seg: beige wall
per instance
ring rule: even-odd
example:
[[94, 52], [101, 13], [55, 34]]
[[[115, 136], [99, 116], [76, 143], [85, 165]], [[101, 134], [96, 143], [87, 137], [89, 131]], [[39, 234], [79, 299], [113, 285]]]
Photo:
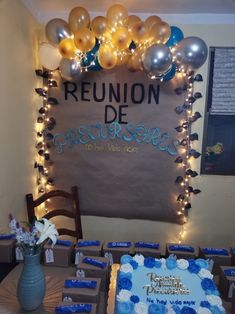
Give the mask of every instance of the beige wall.
[[36, 107], [37, 97], [35, 97], [34, 89], [37, 83], [34, 72], [35, 64], [35, 57], [33, 51], [35, 51], [36, 35], [37, 25], [34, 19], [24, 7], [19, 0], [2, 0], [0, 3], [0, 28], [1, 48], [0, 69], [1, 73], [0, 78], [0, 144], [1, 142], [0, 156], [0, 231], [7, 231], [8, 215], [11, 212], [21, 219], [25, 218], [25, 205], [24, 196], [27, 192], [32, 191], [34, 170], [33, 169], [33, 156], [35, 152], [34, 125], [36, 117]]
[[[34, 75], [37, 34], [37, 25], [31, 16], [18, 0], [1, 0], [0, 5], [1, 70], [0, 131], [0, 141], [1, 145], [0, 162], [1, 167], [0, 178], [0, 231], [6, 229], [8, 212], [12, 212], [21, 218], [25, 216], [25, 209], [24, 196], [28, 191], [32, 191], [34, 173], [33, 162], [35, 140], [34, 135], [34, 123], [36, 118], [37, 108], [36, 103], [38, 99], [33, 91], [38, 82]], [[200, 245], [230, 245], [235, 244], [235, 236], [234, 229], [235, 219], [233, 214], [235, 197], [234, 193], [235, 177], [202, 175], [194, 179], [193, 185], [202, 190], [202, 193], [192, 198], [192, 208], [189, 215], [189, 221], [185, 227], [185, 242], [194, 243]], [[91, 238], [125, 240], [123, 239], [138, 240], [147, 240], [176, 241], [182, 228], [177, 225], [167, 223], [138, 220], [129, 220], [95, 217], [82, 217], [85, 236]], [[197, 36], [203, 38], [209, 46], [235, 46], [235, 26], [201, 25], [179, 25], [183, 30], [186, 36]], [[195, 91], [201, 91], [204, 97], [195, 103], [195, 110], [204, 113], [207, 79], [208, 64], [206, 64], [198, 71], [204, 76], [204, 83], [195, 83]], [[201, 139], [203, 131], [203, 118], [194, 123], [194, 131], [198, 132]], [[194, 169], [199, 171], [200, 167], [199, 158], [194, 165]], [[194, 147], [200, 150], [202, 145], [201, 140]]]

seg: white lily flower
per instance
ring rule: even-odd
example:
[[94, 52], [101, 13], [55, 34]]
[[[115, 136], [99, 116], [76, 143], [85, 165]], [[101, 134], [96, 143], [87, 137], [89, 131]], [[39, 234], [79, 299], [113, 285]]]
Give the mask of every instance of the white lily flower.
[[36, 229], [37, 229], [40, 234], [40, 236], [36, 244], [40, 244], [46, 240], [47, 238], [51, 239], [51, 240], [54, 246], [56, 244], [57, 236], [59, 235], [57, 229], [56, 231], [55, 225], [48, 220], [49, 219], [42, 218], [42, 220], [43, 222], [40, 221], [36, 221], [35, 224]]

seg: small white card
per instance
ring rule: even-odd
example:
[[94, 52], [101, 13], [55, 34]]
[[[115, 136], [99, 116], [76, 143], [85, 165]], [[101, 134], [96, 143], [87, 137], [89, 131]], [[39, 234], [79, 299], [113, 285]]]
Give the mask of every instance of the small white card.
[[15, 248], [16, 260], [19, 261], [23, 261], [24, 259], [22, 252], [22, 250], [18, 247]]
[[84, 256], [83, 253], [78, 251], [75, 256], [75, 265], [78, 265], [80, 262], [82, 257]]
[[51, 249], [46, 249], [45, 251], [45, 255], [46, 263], [53, 263], [54, 261], [54, 257], [53, 250]]
[[78, 269], [76, 272], [76, 277], [81, 278], [85, 278], [85, 271], [81, 269]]
[[72, 298], [67, 296], [66, 295], [63, 299], [64, 302], [72, 302]]
[[104, 256], [109, 259], [109, 264], [112, 266], [114, 262], [113, 261], [113, 257], [112, 253], [108, 252], [106, 252]]
[[232, 298], [233, 292], [234, 287], [235, 289], [235, 283], [234, 282], [230, 284], [228, 292], [228, 298]]
[[212, 272], [214, 264], [214, 260], [212, 259], [210, 259], [209, 262], [209, 271]]

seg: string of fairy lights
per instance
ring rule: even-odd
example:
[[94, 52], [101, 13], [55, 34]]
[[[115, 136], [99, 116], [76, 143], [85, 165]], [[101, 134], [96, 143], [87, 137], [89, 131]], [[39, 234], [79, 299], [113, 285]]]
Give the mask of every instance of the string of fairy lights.
[[[37, 95], [42, 98], [42, 106], [40, 106], [36, 123], [36, 146], [37, 152], [34, 164], [34, 168], [37, 170], [36, 175], [36, 181], [38, 197], [39, 196], [49, 191], [52, 186], [54, 186], [54, 180], [52, 176], [52, 167], [54, 163], [51, 158], [50, 149], [53, 144], [53, 133], [51, 132], [54, 128], [56, 124], [56, 119], [50, 116], [50, 112], [51, 106], [59, 104], [56, 98], [50, 96], [50, 89], [58, 86], [56, 80], [53, 79], [53, 72], [45, 71], [38, 69], [35, 72], [37, 76], [41, 78], [43, 87], [35, 88]], [[44, 211], [46, 212], [48, 211], [47, 206], [45, 206]]]
[[199, 92], [193, 94], [193, 81], [201, 82], [203, 80], [200, 74], [194, 76], [194, 72], [190, 72], [187, 74], [185, 74], [186, 79], [186, 83], [184, 88], [180, 90], [176, 90], [176, 92], [180, 93], [185, 91], [185, 99], [184, 104], [175, 108], [175, 112], [178, 114], [184, 114], [184, 118], [180, 125], [175, 128], [177, 132], [184, 134], [183, 138], [180, 142], [181, 149], [181, 155], [177, 156], [174, 162], [183, 168], [183, 175], [176, 178], [176, 183], [180, 185], [181, 189], [181, 193], [177, 197], [177, 201], [179, 204], [178, 215], [183, 215], [183, 225], [182, 229], [179, 234], [179, 238], [178, 242], [181, 243], [184, 238], [186, 233], [186, 229], [184, 224], [187, 222], [188, 212], [191, 207], [190, 194], [198, 194], [202, 190], [194, 188], [191, 184], [191, 179], [196, 177], [198, 174], [197, 172], [191, 169], [192, 158], [197, 159], [201, 154], [193, 148], [193, 142], [199, 139], [198, 134], [196, 133], [192, 133], [192, 124], [201, 118], [201, 114], [197, 111], [193, 112], [193, 105], [197, 99], [202, 97], [201, 93]]
[[[130, 72], [143, 71], [151, 80], [168, 81], [178, 74], [185, 77], [184, 86], [177, 88], [176, 93], [185, 95], [184, 104], [175, 107], [175, 113], [184, 117], [175, 129], [179, 134], [179, 156], [175, 158], [175, 163], [182, 168], [182, 174], [176, 178], [175, 183], [179, 185], [180, 192], [176, 199], [179, 205], [176, 213], [183, 225], [187, 222], [188, 212], [191, 207], [191, 194], [197, 194], [201, 191], [192, 187], [191, 180], [199, 174], [191, 168], [191, 159], [200, 157], [200, 153], [193, 149], [193, 141], [198, 140], [198, 133], [192, 133], [192, 124], [202, 117], [199, 112], [193, 110], [193, 104], [197, 99], [202, 97], [201, 92], [193, 93], [193, 81], [203, 81], [200, 74], [195, 75], [194, 71], [205, 63], [207, 56], [207, 47], [204, 41], [197, 37], [184, 37], [183, 31], [175, 26], [171, 26], [156, 15], [149, 16], [144, 22], [137, 15], [129, 15], [125, 7], [119, 4], [109, 7], [105, 16], [98, 16], [91, 20], [88, 11], [82, 7], [74, 7], [69, 14], [68, 22], [58, 18], [52, 19], [46, 24], [45, 33], [48, 42], [41, 43], [39, 50], [39, 56], [41, 64], [46, 70], [36, 69], [36, 74], [42, 81], [43, 87], [34, 89], [42, 100], [42, 105], [38, 111], [39, 115], [37, 119], [37, 140], [36, 144], [37, 154], [34, 166], [37, 171], [36, 183], [38, 195], [48, 192], [55, 183], [52, 174], [53, 162], [51, 158], [50, 149], [53, 144], [53, 130], [56, 125], [56, 120], [51, 115], [50, 108], [58, 104], [57, 98], [51, 97], [50, 91], [58, 86], [53, 73], [58, 70], [64, 80], [81, 80], [84, 72], [92, 71], [94, 73], [103, 69], [108, 70], [124, 64]], [[185, 228], [180, 234], [180, 242], [185, 233]], [[45, 207], [45, 211], [49, 210]]]

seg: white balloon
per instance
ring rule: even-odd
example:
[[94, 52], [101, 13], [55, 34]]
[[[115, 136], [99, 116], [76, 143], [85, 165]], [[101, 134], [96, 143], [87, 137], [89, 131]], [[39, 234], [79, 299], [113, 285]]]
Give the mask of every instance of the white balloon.
[[50, 44], [48, 43], [42, 43], [39, 49], [39, 57], [40, 61], [43, 66], [44, 67], [49, 70], [54, 70], [58, 68], [62, 57], [58, 49]]

